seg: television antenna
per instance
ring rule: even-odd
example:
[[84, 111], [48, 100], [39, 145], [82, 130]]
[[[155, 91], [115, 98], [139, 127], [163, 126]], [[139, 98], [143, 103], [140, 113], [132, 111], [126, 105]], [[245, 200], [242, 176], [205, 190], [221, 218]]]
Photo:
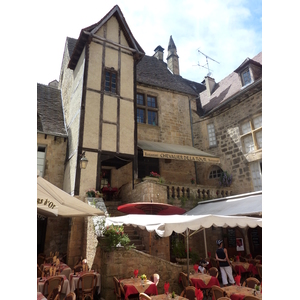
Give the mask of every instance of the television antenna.
[[208, 72], [207, 76], [210, 76], [211, 75], [211, 71], [214, 71], [210, 69], [209, 70], [209, 66], [208, 59], [209, 59], [219, 64], [220, 64], [219, 62], [210, 57], [199, 50], [199, 47], [198, 50], [197, 48], [198, 52], [205, 56], [206, 60], [206, 64], [202, 65], [199, 64], [199, 61], [197, 65], [201, 67], [205, 68], [209, 71]]

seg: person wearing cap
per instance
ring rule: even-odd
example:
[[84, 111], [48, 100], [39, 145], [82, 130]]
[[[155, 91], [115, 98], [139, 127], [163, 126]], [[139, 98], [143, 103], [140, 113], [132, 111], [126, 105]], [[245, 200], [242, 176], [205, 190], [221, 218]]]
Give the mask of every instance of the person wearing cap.
[[232, 268], [230, 264], [230, 261], [228, 257], [227, 250], [226, 248], [223, 248], [223, 240], [217, 240], [218, 249], [216, 251], [215, 256], [217, 261], [219, 261], [220, 272], [221, 272], [223, 286], [227, 286], [228, 284], [228, 282], [227, 277], [228, 277], [230, 284], [235, 284], [235, 282], [232, 273]]

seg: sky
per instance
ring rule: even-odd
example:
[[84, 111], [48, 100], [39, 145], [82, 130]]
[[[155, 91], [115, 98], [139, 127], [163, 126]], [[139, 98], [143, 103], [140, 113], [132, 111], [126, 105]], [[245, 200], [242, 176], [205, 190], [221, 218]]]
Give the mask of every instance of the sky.
[[101, 20], [114, 6], [118, 4], [133, 35], [148, 56], [153, 56], [155, 48], [159, 45], [164, 48], [164, 58], [166, 62], [168, 45], [171, 34], [176, 46], [179, 59], [180, 76], [200, 83], [210, 71], [212, 77], [218, 82], [236, 69], [247, 57], [252, 58], [262, 50], [262, 0], [159, 0], [147, 1], [125, 0], [114, 1], [108, 0], [88, 1], [59, 1], [53, 0], [48, 5], [39, 4], [38, 13], [34, 15], [37, 25], [34, 29], [37, 35], [37, 44], [35, 56], [37, 60], [35, 76], [36, 82], [46, 84], [55, 79], [59, 80], [59, 76], [65, 43], [67, 37], [78, 38], [81, 30]]

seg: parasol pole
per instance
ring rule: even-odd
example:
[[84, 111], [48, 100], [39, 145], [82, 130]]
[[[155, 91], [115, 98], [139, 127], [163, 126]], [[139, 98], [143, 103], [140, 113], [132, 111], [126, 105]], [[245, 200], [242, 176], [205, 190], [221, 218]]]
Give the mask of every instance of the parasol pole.
[[186, 241], [187, 245], [187, 272], [188, 282], [189, 280], [189, 230], [187, 227], [186, 231], [186, 235], [187, 243]]
[[151, 256], [151, 246], [152, 248], [151, 239], [151, 232], [149, 232], [150, 237], [149, 238], [149, 253]]
[[203, 229], [204, 239], [205, 253], [206, 257], [205, 255], [206, 259], [208, 257], [207, 250], [206, 234], [205, 228]]

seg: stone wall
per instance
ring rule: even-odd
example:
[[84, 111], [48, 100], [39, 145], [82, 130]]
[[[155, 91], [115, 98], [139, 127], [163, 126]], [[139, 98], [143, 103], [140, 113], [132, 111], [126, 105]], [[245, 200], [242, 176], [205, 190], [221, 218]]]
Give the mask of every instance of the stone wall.
[[[253, 191], [251, 172], [250, 173], [249, 163], [243, 152], [241, 140], [240, 127], [243, 121], [252, 117], [251, 116], [258, 114], [262, 112], [262, 92], [260, 91], [247, 99], [213, 117], [205, 118], [199, 121], [199, 117], [193, 113], [195, 142], [195, 147], [220, 157], [220, 166], [222, 170], [230, 173], [233, 177], [232, 187], [235, 194], [245, 193]], [[207, 164], [197, 164], [197, 171], [199, 175], [201, 184], [206, 185], [210, 185], [217, 180], [208, 178], [211, 166]], [[207, 126], [210, 122], [214, 124], [217, 143], [217, 147], [209, 147], [208, 139]], [[261, 150], [256, 154], [258, 155], [256, 159], [261, 159]]]
[[[46, 150], [45, 165], [44, 174], [43, 178], [58, 187], [62, 189], [63, 185], [64, 164], [64, 160], [66, 155], [67, 143], [67, 139], [60, 137], [38, 133], [37, 136], [37, 145], [41, 145], [46, 146]], [[68, 232], [69, 224], [69, 218], [55, 217], [48, 217], [46, 231], [44, 246], [44, 254], [49, 255], [51, 251], [58, 251], [61, 253], [66, 253], [67, 251]]]
[[[187, 272], [187, 265], [182, 265], [174, 264], [160, 258], [149, 255], [133, 249], [129, 250], [125, 250], [122, 248], [118, 248], [115, 250], [109, 252], [100, 248], [96, 255], [100, 255], [101, 265], [101, 298], [106, 300], [115, 299], [113, 278], [114, 276], [119, 279], [126, 278], [130, 278], [134, 276], [134, 270], [139, 269], [139, 275], [144, 274], [149, 278], [154, 273], [158, 273], [160, 276], [160, 280], [158, 286], [157, 285], [159, 295], [164, 293], [164, 284], [167, 280], [170, 284], [169, 292], [175, 291], [179, 295], [182, 291], [182, 287], [179, 281], [179, 273], [182, 271]], [[194, 267], [190, 266], [190, 271], [192, 271]]]
[[50, 253], [50, 252], [54, 252], [58, 251], [60, 253], [66, 253], [67, 251], [68, 238], [69, 218], [59, 217], [48, 217], [47, 222], [47, 229], [45, 239], [44, 248], [44, 252], [48, 257]]
[[46, 135], [38, 132], [37, 137], [37, 145], [41, 145], [46, 146], [46, 150], [45, 165], [44, 174], [43, 178], [61, 189], [63, 187], [64, 165], [65, 155], [66, 157], [67, 143], [67, 139], [50, 135]]

